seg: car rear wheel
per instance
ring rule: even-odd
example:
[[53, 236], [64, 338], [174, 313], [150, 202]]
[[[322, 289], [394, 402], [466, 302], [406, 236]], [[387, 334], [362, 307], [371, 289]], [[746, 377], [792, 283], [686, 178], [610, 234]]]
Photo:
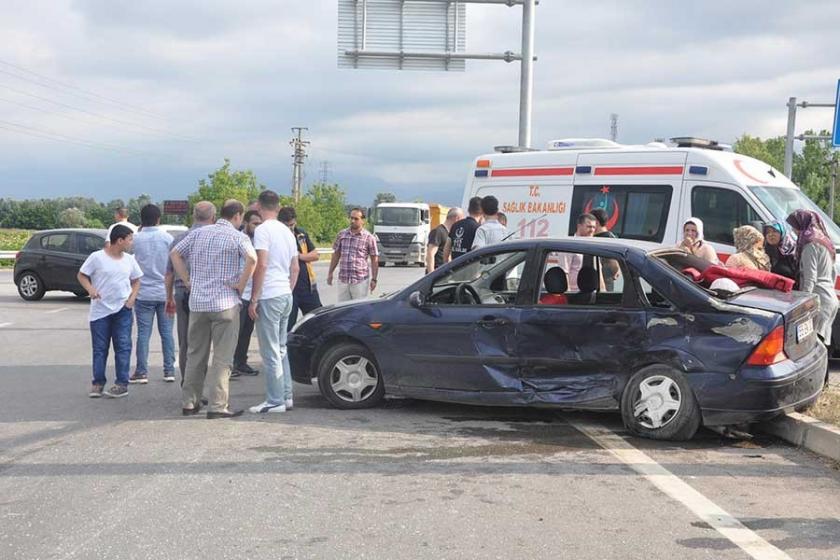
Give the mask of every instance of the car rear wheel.
[[46, 290], [43, 282], [38, 275], [31, 271], [27, 271], [18, 276], [17, 286], [19, 294], [22, 298], [28, 301], [36, 301], [42, 299]]
[[685, 377], [678, 371], [664, 365], [655, 365], [640, 370], [629, 381], [622, 396], [621, 409], [622, 417], [625, 427], [635, 435], [652, 439], [683, 441], [693, 438], [701, 423], [701, 413], [695, 397]]
[[371, 352], [362, 345], [354, 343], [341, 343], [329, 349], [322, 357], [319, 363], [318, 374], [319, 387], [324, 397], [335, 407], [341, 409], [356, 409], [373, 407], [383, 400], [384, 394], [384, 383], [377, 363]]

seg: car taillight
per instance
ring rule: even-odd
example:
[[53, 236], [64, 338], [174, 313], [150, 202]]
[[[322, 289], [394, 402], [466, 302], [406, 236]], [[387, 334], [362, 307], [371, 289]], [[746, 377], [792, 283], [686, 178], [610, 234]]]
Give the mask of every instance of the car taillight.
[[785, 334], [783, 326], [779, 326], [769, 333], [759, 344], [747, 360], [747, 365], [760, 366], [766, 366], [775, 364], [788, 359], [784, 351], [784, 342]]
[[18, 251], [15, 255], [15, 261], [18, 261], [20, 258], [22, 254], [22, 252]]

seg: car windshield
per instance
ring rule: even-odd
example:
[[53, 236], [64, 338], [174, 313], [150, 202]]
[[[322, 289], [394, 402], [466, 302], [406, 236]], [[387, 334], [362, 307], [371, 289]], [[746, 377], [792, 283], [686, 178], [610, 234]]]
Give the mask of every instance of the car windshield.
[[770, 211], [776, 219], [784, 223], [788, 215], [797, 209], [805, 209], [815, 211], [820, 215], [835, 246], [840, 246], [840, 228], [813, 202], [800, 190], [794, 188], [772, 187], [751, 186], [750, 189]]
[[415, 226], [420, 224], [420, 209], [416, 208], [382, 207], [377, 207], [376, 214], [375, 225], [398, 226]]

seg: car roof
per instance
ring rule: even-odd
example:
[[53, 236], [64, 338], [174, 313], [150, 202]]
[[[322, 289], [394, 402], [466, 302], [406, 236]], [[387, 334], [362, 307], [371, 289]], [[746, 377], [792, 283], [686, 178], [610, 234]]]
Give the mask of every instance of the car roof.
[[54, 229], [43, 230], [36, 232], [32, 235], [41, 235], [63, 233], [85, 233], [97, 235], [104, 237], [107, 235], [107, 229], [89, 228], [58, 228]]
[[584, 251], [588, 248], [596, 248], [605, 249], [618, 253], [625, 253], [628, 249], [646, 254], [663, 249], [663, 245], [652, 242], [628, 239], [616, 238], [574, 237], [557, 237], [555, 238], [545, 238], [518, 240], [510, 240], [499, 243], [517, 249], [526, 249], [538, 245], [547, 245], [560, 244], [571, 250], [579, 250]]

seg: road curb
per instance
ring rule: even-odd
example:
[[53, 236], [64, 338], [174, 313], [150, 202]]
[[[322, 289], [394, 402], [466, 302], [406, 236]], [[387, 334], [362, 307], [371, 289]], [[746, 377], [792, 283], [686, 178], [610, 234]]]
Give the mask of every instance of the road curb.
[[798, 413], [790, 413], [766, 423], [759, 425], [759, 429], [763, 432], [780, 438], [794, 445], [807, 449], [824, 457], [840, 462], [840, 428], [820, 421], [812, 417]]

